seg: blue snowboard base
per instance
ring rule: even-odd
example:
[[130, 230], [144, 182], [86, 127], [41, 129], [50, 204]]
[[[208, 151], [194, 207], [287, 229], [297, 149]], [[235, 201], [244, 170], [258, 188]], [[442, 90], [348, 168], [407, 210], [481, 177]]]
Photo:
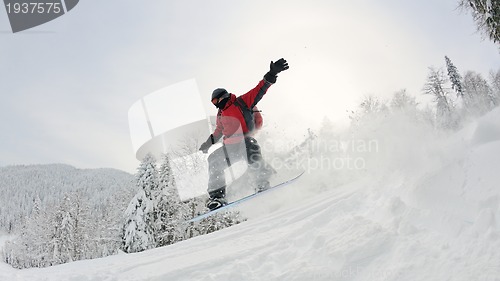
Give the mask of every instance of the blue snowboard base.
[[230, 208], [234, 207], [239, 204], [243, 202], [247, 201], [255, 197], [270, 191], [287, 185], [294, 182], [295, 181], [304, 174], [305, 171], [302, 171], [301, 173], [294, 177], [290, 179], [273, 186], [264, 191], [257, 193], [252, 194], [232, 202], [222, 207], [208, 212], [197, 216], [187, 221], [186, 222], [186, 223], [197, 222], [210, 216], [217, 213], [228, 210]]

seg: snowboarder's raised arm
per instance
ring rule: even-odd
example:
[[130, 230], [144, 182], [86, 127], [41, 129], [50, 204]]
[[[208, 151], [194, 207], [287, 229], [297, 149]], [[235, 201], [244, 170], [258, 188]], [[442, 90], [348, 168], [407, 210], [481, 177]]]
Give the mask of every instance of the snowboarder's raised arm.
[[275, 62], [271, 61], [270, 66], [270, 70], [264, 75], [264, 79], [260, 81], [258, 85], [254, 88], [245, 94], [240, 97], [242, 98], [249, 108], [253, 108], [262, 98], [267, 91], [270, 86], [276, 82], [277, 78], [277, 74], [289, 68], [287, 61], [282, 58]]

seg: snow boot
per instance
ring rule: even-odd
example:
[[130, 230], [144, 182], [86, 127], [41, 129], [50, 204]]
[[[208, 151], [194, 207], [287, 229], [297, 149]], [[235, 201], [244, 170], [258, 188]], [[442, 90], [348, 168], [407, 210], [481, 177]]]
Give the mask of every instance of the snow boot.
[[256, 192], [259, 193], [264, 191], [270, 188], [270, 184], [269, 181], [265, 180], [263, 181], [262, 181], [258, 184], [257, 185]]
[[224, 206], [227, 205], [227, 200], [224, 198], [210, 198], [207, 203], [206, 206], [206, 207], [212, 211], [213, 210], [215, 210]]
[[209, 199], [206, 204], [206, 207], [211, 210], [214, 210], [224, 206], [227, 205], [227, 201], [225, 198], [226, 185], [222, 187], [215, 190], [210, 190], [208, 191], [209, 195]]

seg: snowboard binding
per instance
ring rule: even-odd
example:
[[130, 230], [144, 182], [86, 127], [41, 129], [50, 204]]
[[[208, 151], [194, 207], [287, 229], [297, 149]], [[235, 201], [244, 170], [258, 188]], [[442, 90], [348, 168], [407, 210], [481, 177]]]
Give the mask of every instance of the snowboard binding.
[[227, 205], [227, 200], [223, 198], [210, 198], [207, 203], [206, 206], [206, 207], [212, 211], [220, 208], [226, 205]]

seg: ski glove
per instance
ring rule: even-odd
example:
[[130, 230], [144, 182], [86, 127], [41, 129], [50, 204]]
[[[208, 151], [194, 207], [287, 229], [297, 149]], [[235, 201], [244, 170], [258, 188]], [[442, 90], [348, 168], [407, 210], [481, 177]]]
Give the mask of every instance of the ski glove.
[[206, 154], [207, 153], [209, 148], [215, 143], [215, 140], [213, 134], [211, 134], [205, 142], [200, 146], [199, 150]]
[[275, 62], [271, 61], [270, 66], [270, 71], [265, 74], [264, 77], [265, 80], [271, 83], [275, 83], [277, 78], [277, 74], [289, 68], [287, 61], [285, 59], [281, 58]]
[[289, 67], [287, 61], [284, 59], [282, 58], [277, 61], [273, 63], [271, 60], [270, 67], [270, 73], [276, 75], [281, 72], [288, 69]]

